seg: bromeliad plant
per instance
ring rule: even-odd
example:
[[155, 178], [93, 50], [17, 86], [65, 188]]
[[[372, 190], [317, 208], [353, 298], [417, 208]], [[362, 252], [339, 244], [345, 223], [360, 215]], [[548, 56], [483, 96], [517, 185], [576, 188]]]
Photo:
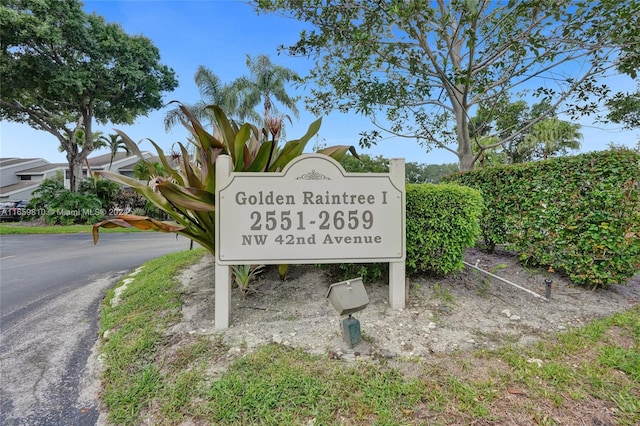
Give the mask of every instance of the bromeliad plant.
[[[178, 149], [168, 158], [157, 144], [150, 140], [156, 150], [166, 177], [162, 176], [151, 161], [144, 158], [135, 142], [124, 133], [116, 129], [130, 151], [139, 157], [153, 177], [148, 186], [135, 179], [108, 171], [100, 171], [95, 174], [133, 188], [174, 220], [160, 221], [147, 216], [121, 215], [95, 224], [93, 228], [93, 240], [97, 244], [100, 228], [133, 227], [140, 229], [177, 233], [191, 239], [215, 254], [215, 162], [220, 154], [230, 155], [235, 172], [279, 172], [292, 160], [302, 154], [308, 142], [320, 130], [321, 118], [311, 123], [305, 135], [298, 139], [286, 142], [282, 147], [278, 146], [283, 118], [266, 118], [266, 128], [260, 129], [247, 123], [240, 126], [228, 118], [219, 106], [210, 106], [215, 118], [213, 133], [208, 132], [186, 107], [179, 105], [185, 117], [183, 123], [192, 133], [189, 141], [195, 149], [192, 155], [182, 143], [177, 144]], [[338, 160], [350, 152], [356, 156], [354, 146], [333, 146], [317, 151]]]
[[246, 295], [256, 290], [250, 285], [264, 270], [265, 265], [236, 265], [232, 267], [233, 279], [241, 293], [241, 297], [244, 299]]

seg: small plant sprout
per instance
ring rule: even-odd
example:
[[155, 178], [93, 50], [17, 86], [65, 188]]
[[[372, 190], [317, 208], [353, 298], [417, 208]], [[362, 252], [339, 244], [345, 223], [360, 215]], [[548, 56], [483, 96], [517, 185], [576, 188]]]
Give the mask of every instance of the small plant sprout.
[[416, 298], [416, 299], [420, 298], [421, 294], [422, 285], [421, 284], [416, 282], [412, 282], [411, 285], [411, 289], [412, 297]]
[[477, 285], [477, 289], [476, 291], [478, 295], [482, 297], [486, 297], [488, 295], [491, 285], [491, 281], [488, 277], [483, 279], [479, 281], [481, 282]]
[[433, 297], [441, 301], [446, 305], [452, 305], [455, 300], [453, 296], [448, 288], [443, 288], [438, 284], [433, 285]]
[[490, 269], [490, 272], [495, 273], [499, 271], [500, 270], [508, 268], [508, 264], [507, 266], [505, 263], [501, 263], [496, 265]]
[[254, 281], [259, 274], [263, 272], [265, 265], [236, 265], [232, 267], [233, 277], [234, 281], [237, 285], [243, 299], [248, 294], [256, 290], [251, 285], [252, 281]]

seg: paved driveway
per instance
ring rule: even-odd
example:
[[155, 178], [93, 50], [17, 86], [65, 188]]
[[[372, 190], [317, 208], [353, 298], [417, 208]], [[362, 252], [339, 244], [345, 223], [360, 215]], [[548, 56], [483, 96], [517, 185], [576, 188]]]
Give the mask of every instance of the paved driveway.
[[98, 305], [106, 290], [125, 274], [146, 261], [168, 253], [188, 249], [190, 240], [172, 234], [150, 233], [132, 233], [128, 234], [103, 234], [95, 247], [89, 234], [42, 235], [3, 235], [0, 239], [0, 425], [94, 425], [98, 417], [95, 396], [98, 389], [87, 361], [97, 338]]

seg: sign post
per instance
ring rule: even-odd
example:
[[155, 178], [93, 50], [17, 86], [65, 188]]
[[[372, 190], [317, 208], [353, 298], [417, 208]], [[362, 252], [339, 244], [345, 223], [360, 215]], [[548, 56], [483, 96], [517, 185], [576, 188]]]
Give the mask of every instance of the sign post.
[[[225, 329], [229, 327], [231, 300], [231, 289], [232, 285], [231, 278], [231, 266], [219, 264], [217, 257], [217, 252], [221, 249], [216, 236], [216, 256], [214, 280], [215, 280], [214, 297], [214, 320], [216, 329]], [[232, 163], [229, 155], [221, 155], [216, 159], [216, 189], [215, 200], [216, 206], [220, 206], [220, 200], [217, 189], [219, 187], [225, 186], [230, 180], [230, 176]], [[219, 219], [216, 213], [216, 233], [218, 226]]]
[[[390, 260], [389, 265], [389, 304], [392, 309], [404, 309], [406, 298], [406, 291], [405, 287], [406, 271], [405, 261], [406, 251], [406, 241], [403, 241], [403, 253], [405, 256], [400, 260]], [[402, 227], [401, 231], [404, 239], [406, 233], [405, 217], [406, 213], [405, 174], [405, 164], [404, 159], [390, 159], [390, 178], [397, 187], [402, 188]]]
[[391, 159], [390, 174], [372, 173], [346, 173], [338, 162], [327, 156], [319, 154], [307, 154], [294, 159], [280, 173], [231, 173], [231, 162], [229, 156], [220, 156], [216, 162], [216, 228], [215, 329], [229, 328], [231, 280], [230, 265], [251, 264], [360, 263], [390, 262], [389, 302], [392, 309], [402, 309], [405, 303], [405, 181], [404, 159]]

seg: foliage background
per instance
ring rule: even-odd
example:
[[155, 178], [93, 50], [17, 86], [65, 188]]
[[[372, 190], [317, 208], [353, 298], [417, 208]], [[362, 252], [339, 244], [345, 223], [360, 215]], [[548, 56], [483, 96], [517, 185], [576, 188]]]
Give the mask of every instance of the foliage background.
[[503, 244], [517, 252], [520, 258], [527, 264], [542, 265], [564, 272], [576, 283], [597, 286], [604, 286], [621, 283], [638, 272], [640, 265], [640, 154], [626, 149], [617, 149], [518, 165], [493, 167], [459, 174], [449, 180], [480, 189], [485, 200], [485, 208], [481, 221], [483, 238], [490, 250], [497, 244]]

